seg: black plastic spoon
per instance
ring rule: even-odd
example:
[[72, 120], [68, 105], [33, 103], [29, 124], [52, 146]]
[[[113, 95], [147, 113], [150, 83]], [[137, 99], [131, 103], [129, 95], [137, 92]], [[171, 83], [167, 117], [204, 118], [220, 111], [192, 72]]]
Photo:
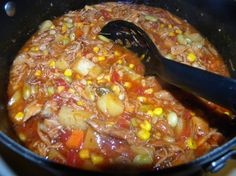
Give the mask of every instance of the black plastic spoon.
[[161, 79], [182, 89], [196, 95], [227, 108], [235, 113], [236, 113], [236, 80], [218, 75], [213, 73], [183, 64], [167, 59], [161, 55], [159, 51], [147, 34], [140, 28], [132, 23], [126, 21], [120, 20], [110, 22], [104, 26], [100, 34], [112, 40], [116, 43], [121, 44], [125, 46], [129, 49], [136, 53], [140, 56], [144, 56], [142, 62], [145, 67], [145, 75], [158, 75]]

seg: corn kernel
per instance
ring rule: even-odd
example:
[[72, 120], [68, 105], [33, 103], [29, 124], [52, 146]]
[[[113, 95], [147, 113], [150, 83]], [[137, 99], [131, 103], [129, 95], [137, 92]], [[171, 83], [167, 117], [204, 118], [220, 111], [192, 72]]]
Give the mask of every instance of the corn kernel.
[[230, 116], [230, 112], [226, 111], [225, 110], [224, 114]]
[[196, 55], [193, 53], [189, 53], [187, 56], [187, 60], [192, 63], [193, 62], [196, 60]]
[[153, 111], [152, 110], [148, 110], [147, 113], [149, 116], [153, 117], [154, 115]]
[[15, 120], [19, 121], [23, 120], [24, 116], [24, 113], [22, 112], [18, 112], [15, 116]]
[[150, 123], [146, 120], [144, 122], [140, 124], [140, 126], [143, 130], [150, 131], [151, 131], [152, 127]]
[[72, 75], [72, 70], [71, 69], [67, 69], [64, 71], [64, 75], [68, 77], [71, 77]]
[[57, 88], [57, 92], [60, 93], [65, 90], [65, 87], [63, 86], [58, 86]]
[[114, 55], [118, 57], [122, 55], [121, 54], [119, 51], [115, 51], [114, 54]]
[[77, 101], [77, 105], [80, 106], [84, 105], [85, 104], [81, 101]]
[[135, 66], [134, 64], [129, 64], [129, 68], [133, 69]]
[[67, 27], [66, 24], [63, 24], [61, 30], [62, 33], [65, 33], [67, 31]]
[[100, 84], [107, 82], [103, 79], [100, 80], [97, 80], [97, 83]]
[[94, 165], [101, 164], [103, 162], [104, 158], [103, 157], [98, 155], [92, 154], [91, 156], [91, 160]]
[[156, 108], [153, 110], [154, 115], [158, 116], [162, 115], [163, 111], [164, 110], [160, 107]]
[[37, 77], [41, 76], [41, 72], [42, 74], [41, 70], [36, 70], [35, 75], [35, 76], [39, 76]]
[[142, 54], [140, 58], [142, 61], [144, 59], [146, 55], [144, 54]]
[[170, 24], [169, 23], [168, 28], [172, 29], [170, 28], [172, 28], [174, 27]]
[[91, 85], [92, 83], [93, 82], [89, 80], [85, 82], [88, 84], [86, 85]]
[[68, 92], [72, 94], [76, 93], [75, 92], [75, 90], [71, 88], [69, 88]]
[[159, 26], [162, 28], [164, 28], [164, 24], [163, 23]]
[[197, 148], [197, 144], [196, 143], [192, 138], [188, 138], [186, 141], [186, 146], [191, 149], [196, 149]]
[[115, 85], [113, 85], [112, 88], [113, 92], [118, 95], [120, 93], [120, 89], [119, 86]]
[[129, 88], [130, 88], [132, 84], [129, 82], [125, 82], [124, 85], [124, 87]]
[[81, 159], [86, 159], [90, 158], [90, 153], [88, 149], [83, 149], [79, 151], [79, 155]]
[[35, 47], [37, 46], [33, 47], [32, 46], [31, 51], [35, 52], [39, 51], [39, 47]]
[[143, 92], [146, 94], [152, 94], [154, 90], [151, 88], [147, 89]]
[[98, 53], [100, 49], [99, 47], [94, 47], [93, 50], [95, 53]]
[[106, 58], [103, 56], [99, 56], [98, 59], [98, 61], [104, 61]]
[[21, 141], [26, 141], [26, 138], [25, 134], [21, 133], [20, 132], [18, 136]]
[[175, 33], [174, 32], [171, 32], [167, 35], [171, 37], [175, 36]]
[[137, 136], [142, 140], [148, 140], [150, 138], [151, 134], [150, 132], [142, 129], [138, 131]]
[[122, 64], [123, 62], [120, 58], [117, 62], [118, 64]]
[[142, 96], [138, 96], [137, 99], [141, 102], [146, 102], [147, 98]]
[[105, 75], [104, 78], [108, 81], [110, 82], [110, 76], [109, 75]]
[[56, 61], [50, 61], [49, 65], [51, 68], [55, 68], [56, 63], [54, 62]]
[[182, 34], [182, 31], [180, 29], [176, 29], [175, 32], [178, 34]]

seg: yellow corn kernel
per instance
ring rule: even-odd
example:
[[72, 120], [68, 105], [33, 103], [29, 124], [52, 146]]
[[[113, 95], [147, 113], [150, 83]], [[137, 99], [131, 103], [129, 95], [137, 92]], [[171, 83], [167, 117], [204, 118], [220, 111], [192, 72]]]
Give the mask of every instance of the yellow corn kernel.
[[86, 85], [91, 85], [92, 83], [93, 82], [89, 80], [85, 82], [88, 84]]
[[175, 36], [175, 33], [174, 32], [171, 32], [167, 35], [171, 37]]
[[129, 82], [125, 82], [124, 85], [124, 87], [128, 88], [132, 88], [131, 87], [132, 84]]
[[64, 33], [67, 31], [67, 27], [65, 23], [62, 25], [61, 32]]
[[186, 146], [191, 149], [193, 149], [193, 150], [197, 148], [197, 144], [196, 143], [192, 138], [188, 138], [185, 142], [186, 142]]
[[31, 51], [35, 52], [39, 51], [39, 47], [35, 46], [36, 47], [32, 47], [31, 50]]
[[84, 105], [85, 104], [81, 101], [77, 101], [77, 105], [80, 106]]
[[153, 110], [154, 115], [158, 116], [162, 115], [163, 111], [164, 110], [160, 107], [156, 108]]
[[105, 83], [105, 80], [103, 79], [101, 79], [96, 81], [98, 82], [96, 83], [100, 84]]
[[175, 33], [180, 34], [182, 34], [182, 31], [180, 29], [176, 29], [175, 32]]
[[152, 94], [154, 90], [151, 88], [147, 89], [143, 92], [146, 94]]
[[35, 75], [36, 76], [38, 77], [41, 76], [41, 72], [42, 74], [41, 70], [36, 70]]
[[120, 87], [116, 85], [113, 85], [112, 87], [112, 91], [116, 94], [118, 95], [120, 92]]
[[137, 99], [141, 102], [146, 102], [147, 100], [147, 98], [142, 96], [138, 96]]
[[103, 55], [107, 55], [108, 53], [108, 51], [106, 50], [104, 50], [102, 51]]
[[164, 24], [162, 23], [160, 26], [160, 28], [164, 28]]
[[142, 54], [140, 58], [142, 61], [144, 59], [146, 55], [144, 54]]
[[98, 155], [92, 154], [91, 156], [91, 160], [94, 165], [97, 165], [102, 163], [104, 159], [103, 157]]
[[230, 116], [230, 112], [229, 111], [225, 111], [224, 114]]
[[115, 51], [114, 54], [114, 55], [118, 57], [122, 55], [121, 54], [119, 51]]
[[72, 75], [72, 70], [71, 69], [67, 69], [64, 71], [64, 75], [68, 77], [71, 77]]
[[51, 25], [50, 29], [52, 30], [55, 29], [55, 25]]
[[190, 112], [191, 116], [194, 116], [196, 114], [194, 112]]
[[150, 123], [148, 122], [150, 121], [145, 120], [144, 122], [140, 124], [140, 126], [143, 130], [150, 131], [151, 131], [152, 127]]
[[75, 92], [75, 90], [71, 88], [69, 88], [68, 92], [72, 94], [76, 93]]
[[135, 66], [134, 64], [129, 64], [129, 68], [133, 69]]
[[54, 62], [56, 61], [50, 61], [49, 65], [51, 68], [55, 68], [56, 63]]
[[109, 75], [105, 75], [104, 78], [108, 81], [110, 82], [110, 76]]
[[123, 62], [120, 58], [117, 62], [117, 63], [121, 65]]
[[100, 49], [99, 47], [94, 47], [93, 50], [95, 53], [98, 53]]
[[88, 149], [83, 149], [79, 151], [79, 155], [81, 159], [86, 159], [90, 158], [90, 153]]
[[148, 140], [150, 138], [151, 134], [150, 132], [142, 129], [138, 131], [137, 136], [142, 140]]
[[153, 111], [152, 110], [148, 110], [147, 113], [149, 116], [153, 117], [154, 115]]
[[193, 62], [196, 60], [196, 55], [193, 53], [189, 53], [187, 56], [187, 60], [192, 63]]
[[169, 23], [168, 28], [172, 29], [170, 28], [172, 28], [174, 27], [170, 24]]
[[57, 92], [60, 93], [65, 90], [65, 87], [63, 86], [58, 86], [57, 88]]
[[20, 132], [18, 136], [20, 140], [24, 142], [25, 140], [26, 142], [26, 138], [25, 134], [21, 133]]
[[98, 61], [104, 61], [106, 58], [103, 56], [99, 56], [98, 59]]
[[23, 120], [24, 116], [24, 113], [22, 112], [18, 112], [15, 116], [15, 120], [19, 121]]

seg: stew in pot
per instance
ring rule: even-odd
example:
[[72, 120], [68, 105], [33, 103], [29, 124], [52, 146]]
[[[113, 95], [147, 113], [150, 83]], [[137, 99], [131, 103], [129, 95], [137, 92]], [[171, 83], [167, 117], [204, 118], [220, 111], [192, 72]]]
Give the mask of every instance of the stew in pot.
[[[138, 56], [121, 46], [114, 43], [99, 33], [104, 25], [110, 21], [120, 19], [133, 22], [147, 32], [165, 57], [186, 64], [223, 75], [228, 76], [227, 70], [222, 60], [217, 52], [208, 41], [201, 36], [197, 31], [186, 22], [176, 17], [167, 11], [162, 9], [140, 5], [132, 5], [113, 2], [87, 6], [80, 10], [70, 12], [52, 21], [47, 19], [39, 26], [39, 30], [31, 37], [19, 52], [12, 66], [8, 90], [9, 99], [8, 107], [11, 120], [20, 140], [32, 151], [50, 160], [79, 168], [97, 170], [108, 168], [118, 165], [128, 165], [140, 168], [149, 168], [159, 169], [173, 166], [189, 162], [222, 144], [224, 137], [206, 121], [207, 112], [192, 105], [190, 97], [187, 104], [181, 101], [186, 98], [186, 94], [176, 89], [170, 89], [156, 77], [144, 77], [144, 68]], [[228, 115], [231, 112], [204, 100], [200, 100], [213, 111]]]

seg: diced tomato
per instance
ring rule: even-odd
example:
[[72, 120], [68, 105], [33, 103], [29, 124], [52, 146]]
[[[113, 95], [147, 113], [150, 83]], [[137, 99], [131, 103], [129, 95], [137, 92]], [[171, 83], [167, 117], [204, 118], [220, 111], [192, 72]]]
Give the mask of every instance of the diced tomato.
[[76, 166], [77, 164], [78, 152], [74, 150], [70, 150], [70, 152], [69, 150], [66, 157], [67, 161], [67, 164], [70, 166]]
[[59, 78], [55, 80], [55, 82], [57, 86], [61, 86], [68, 87], [67, 83], [66, 82], [66, 81], [60, 78]]
[[118, 82], [119, 82], [120, 78], [119, 74], [115, 71], [112, 73], [111, 80], [113, 83]]
[[105, 20], [107, 20], [111, 19], [111, 16], [107, 10], [102, 9], [101, 11], [100, 11]]
[[75, 35], [77, 39], [81, 37], [83, 34], [83, 32], [81, 30], [77, 29], [76, 28]]

